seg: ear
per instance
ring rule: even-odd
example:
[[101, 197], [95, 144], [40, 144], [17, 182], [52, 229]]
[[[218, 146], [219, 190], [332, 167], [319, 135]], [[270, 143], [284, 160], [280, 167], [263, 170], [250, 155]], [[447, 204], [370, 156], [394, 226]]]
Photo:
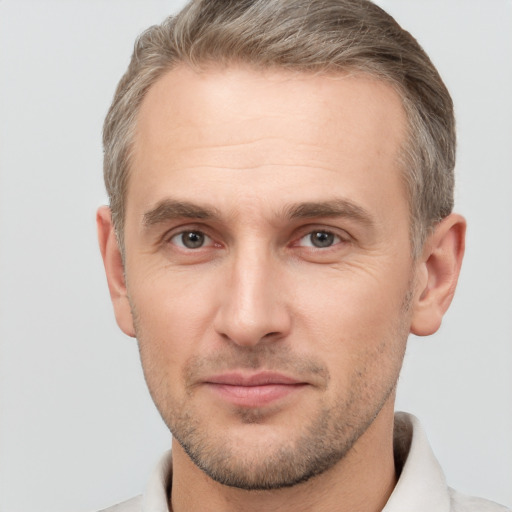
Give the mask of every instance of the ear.
[[117, 322], [122, 331], [129, 336], [135, 337], [135, 333], [125, 280], [123, 262], [112, 220], [110, 208], [106, 206], [103, 206], [98, 209], [96, 218], [99, 244], [104, 264], [110, 294]]
[[453, 298], [459, 275], [465, 248], [465, 241], [466, 221], [461, 215], [451, 214], [440, 222], [426, 241], [423, 253], [418, 263], [413, 315], [411, 327], [411, 333], [421, 336], [433, 334], [439, 329], [443, 317]]

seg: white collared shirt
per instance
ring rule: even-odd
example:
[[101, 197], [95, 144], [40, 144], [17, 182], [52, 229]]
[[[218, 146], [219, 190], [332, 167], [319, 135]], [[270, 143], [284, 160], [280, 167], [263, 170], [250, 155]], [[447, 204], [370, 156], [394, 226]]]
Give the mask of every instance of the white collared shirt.
[[[442, 470], [431, 449], [425, 434], [417, 418], [409, 414], [400, 412], [395, 414], [394, 447], [395, 460], [401, 469], [398, 482], [382, 512], [512, 512], [512, 510], [487, 500], [463, 495], [448, 487]], [[167, 451], [155, 469], [148, 483], [145, 494], [99, 512], [169, 512], [167, 492], [171, 476], [171, 452]]]

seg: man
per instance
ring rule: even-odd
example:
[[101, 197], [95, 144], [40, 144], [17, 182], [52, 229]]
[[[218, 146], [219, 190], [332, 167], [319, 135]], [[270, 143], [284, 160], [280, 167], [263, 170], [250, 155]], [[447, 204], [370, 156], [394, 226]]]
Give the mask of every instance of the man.
[[109, 509], [113, 511], [292, 511], [506, 510], [488, 501], [466, 497], [448, 488], [415, 417], [394, 414], [395, 389], [409, 333], [426, 336], [436, 332], [453, 297], [464, 250], [465, 220], [453, 212], [454, 123], [452, 101], [435, 68], [415, 40], [378, 7], [365, 0], [279, 0], [233, 1], [197, 0], [159, 26], [150, 28], [138, 39], [129, 69], [120, 83], [104, 126], [105, 178], [111, 206], [98, 210], [99, 240], [117, 320], [124, 333], [137, 338], [145, 377], [152, 396], [173, 437], [172, 453], [165, 454], [144, 496]]

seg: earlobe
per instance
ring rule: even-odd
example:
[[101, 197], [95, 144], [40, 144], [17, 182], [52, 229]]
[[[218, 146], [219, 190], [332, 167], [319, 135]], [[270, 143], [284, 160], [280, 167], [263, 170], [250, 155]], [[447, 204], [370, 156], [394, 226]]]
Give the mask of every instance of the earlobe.
[[439, 329], [442, 319], [452, 300], [455, 292], [464, 253], [466, 222], [464, 218], [457, 214], [450, 214], [437, 225], [425, 244], [423, 255], [418, 263], [411, 329], [411, 333], [421, 336], [433, 334]]
[[129, 336], [135, 337], [135, 333], [132, 315], [126, 287], [123, 262], [112, 221], [110, 207], [103, 206], [98, 209], [96, 219], [99, 245], [104, 264], [109, 290], [117, 322], [122, 331]]

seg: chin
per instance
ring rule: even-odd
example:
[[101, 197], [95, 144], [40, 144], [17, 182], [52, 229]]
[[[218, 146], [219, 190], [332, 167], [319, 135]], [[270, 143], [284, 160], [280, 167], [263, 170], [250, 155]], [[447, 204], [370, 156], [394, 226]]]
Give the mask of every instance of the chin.
[[325, 410], [307, 425], [301, 425], [301, 431], [293, 433], [288, 425], [280, 429], [276, 426], [259, 424], [262, 416], [254, 413], [242, 416], [246, 422], [231, 428], [220, 429], [216, 426], [205, 428], [205, 422], [194, 420], [190, 416], [178, 418], [170, 425], [173, 436], [194, 464], [213, 480], [223, 485], [250, 491], [278, 489], [299, 485], [320, 474], [329, 470], [345, 457], [359, 437], [368, 428], [366, 423], [360, 424], [355, 430], [351, 421], [341, 425], [330, 418], [331, 410]]

